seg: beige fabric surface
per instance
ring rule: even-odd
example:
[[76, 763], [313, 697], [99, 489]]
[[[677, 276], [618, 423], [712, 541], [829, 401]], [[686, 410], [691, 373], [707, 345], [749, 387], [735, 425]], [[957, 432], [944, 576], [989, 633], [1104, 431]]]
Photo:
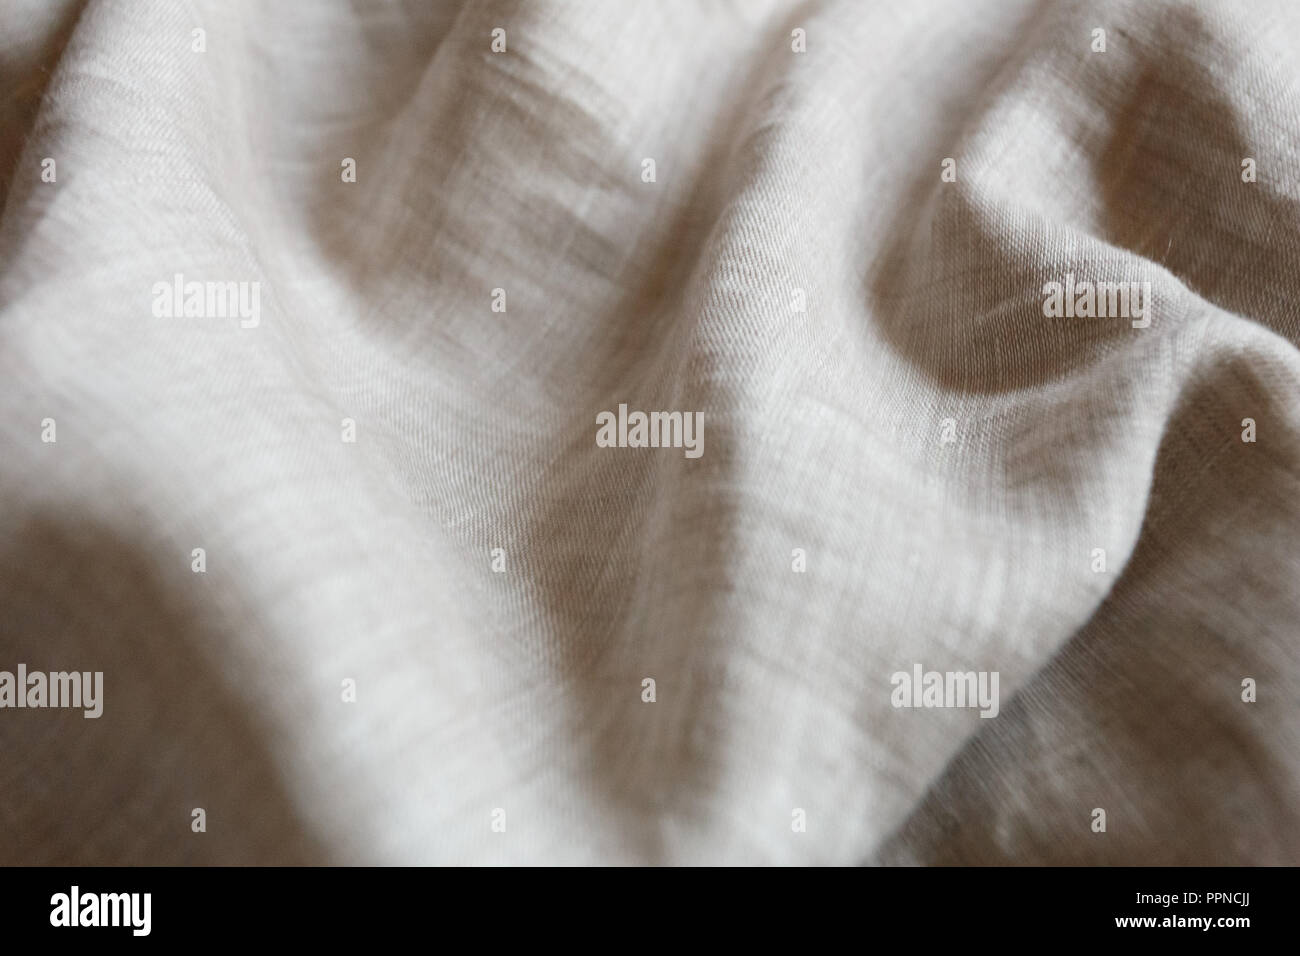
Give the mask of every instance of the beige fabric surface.
[[[1300, 863], [1300, 5], [1293, 0], [500, 2], [2, 1], [0, 26], [0, 670], [103, 671], [103, 716], [62, 709], [0, 709], [0, 863], [1173, 863]], [[596, 416], [619, 407], [702, 413], [702, 451], [597, 446]], [[894, 707], [892, 675], [913, 669], [999, 674], [1000, 711]], [[1069, 276], [1092, 282], [1150, 282], [1150, 319], [1045, 316], [1044, 285]], [[187, 280], [259, 283], [259, 317], [158, 317], [154, 289], [180, 272]]]

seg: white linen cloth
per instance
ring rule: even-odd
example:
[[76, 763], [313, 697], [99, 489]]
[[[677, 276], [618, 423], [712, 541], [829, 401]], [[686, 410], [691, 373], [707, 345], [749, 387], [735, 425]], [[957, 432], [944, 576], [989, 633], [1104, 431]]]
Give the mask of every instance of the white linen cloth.
[[[251, 0], [2, 0], [0, 21], [0, 669], [104, 672], [103, 710], [0, 709], [0, 863], [1300, 863], [1300, 306], [1300, 5], [1290, 0], [662, 2], [255, 2]], [[891, 676], [914, 669], [999, 674], [1000, 712], [893, 706]], [[619, 408], [702, 413], [703, 449], [598, 447], [596, 416]], [[1120, 317], [1045, 317], [1043, 288], [1076, 281], [1151, 283], [1149, 328]], [[179, 273], [183, 281], [258, 284], [257, 324], [236, 313], [159, 317], [155, 305]]]

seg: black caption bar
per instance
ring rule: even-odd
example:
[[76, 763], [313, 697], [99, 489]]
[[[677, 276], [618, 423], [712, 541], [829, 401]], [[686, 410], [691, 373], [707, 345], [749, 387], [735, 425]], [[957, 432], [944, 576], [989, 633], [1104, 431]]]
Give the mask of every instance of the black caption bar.
[[497, 942], [521, 933], [579, 935], [610, 931], [615, 939], [659, 938], [666, 943], [757, 936], [769, 943], [792, 934], [804, 944], [903, 933], [916, 933], [917, 943], [1103, 938], [1180, 946], [1201, 941], [1217, 947], [1295, 938], [1294, 869], [1075, 869], [867, 869], [815, 870], [791, 874], [776, 871], [626, 870], [596, 877], [579, 869], [543, 877], [529, 870], [385, 868], [11, 868], [0, 871], [0, 918], [5, 941], [135, 945], [264, 941], [295, 943], [401, 942], [413, 932], [453, 930], [459, 938]]

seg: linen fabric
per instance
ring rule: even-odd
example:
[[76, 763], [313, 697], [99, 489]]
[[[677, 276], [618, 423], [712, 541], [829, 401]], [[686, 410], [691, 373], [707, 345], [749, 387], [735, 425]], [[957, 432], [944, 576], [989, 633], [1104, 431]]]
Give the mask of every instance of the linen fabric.
[[[275, 3], [246, 0], [2, 0], [0, 26], [0, 668], [104, 673], [102, 717], [71, 708], [0, 708], [0, 862], [7, 864], [1271, 864], [1300, 862], [1300, 309], [1300, 6], [1290, 0], [1042, 0]], [[627, 410], [702, 413], [701, 449], [598, 446], [597, 415]], [[998, 674], [999, 708], [898, 706], [896, 675], [922, 671]], [[1046, 316], [1045, 286], [1070, 283], [1149, 283], [1149, 316]], [[177, 277], [259, 291], [257, 314], [164, 315]]]

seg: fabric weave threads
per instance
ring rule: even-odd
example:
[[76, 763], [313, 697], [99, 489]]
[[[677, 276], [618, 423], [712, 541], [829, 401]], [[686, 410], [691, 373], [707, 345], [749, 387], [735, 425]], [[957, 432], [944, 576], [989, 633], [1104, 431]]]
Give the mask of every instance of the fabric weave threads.
[[[309, 3], [7, 0], [0, 31], [0, 670], [104, 673], [99, 719], [60, 709], [0, 709], [0, 863], [1275, 864], [1300, 862], [1300, 306], [1300, 7], [1289, 0], [778, 2]], [[598, 442], [598, 416], [623, 407], [702, 423], [700, 450]], [[948, 696], [894, 706], [891, 676], [933, 670]], [[1099, 290], [1090, 310], [1045, 314], [1047, 284]], [[996, 717], [954, 702], [968, 676], [997, 695]], [[1095, 305], [1120, 286], [1141, 289], [1144, 314]]]

